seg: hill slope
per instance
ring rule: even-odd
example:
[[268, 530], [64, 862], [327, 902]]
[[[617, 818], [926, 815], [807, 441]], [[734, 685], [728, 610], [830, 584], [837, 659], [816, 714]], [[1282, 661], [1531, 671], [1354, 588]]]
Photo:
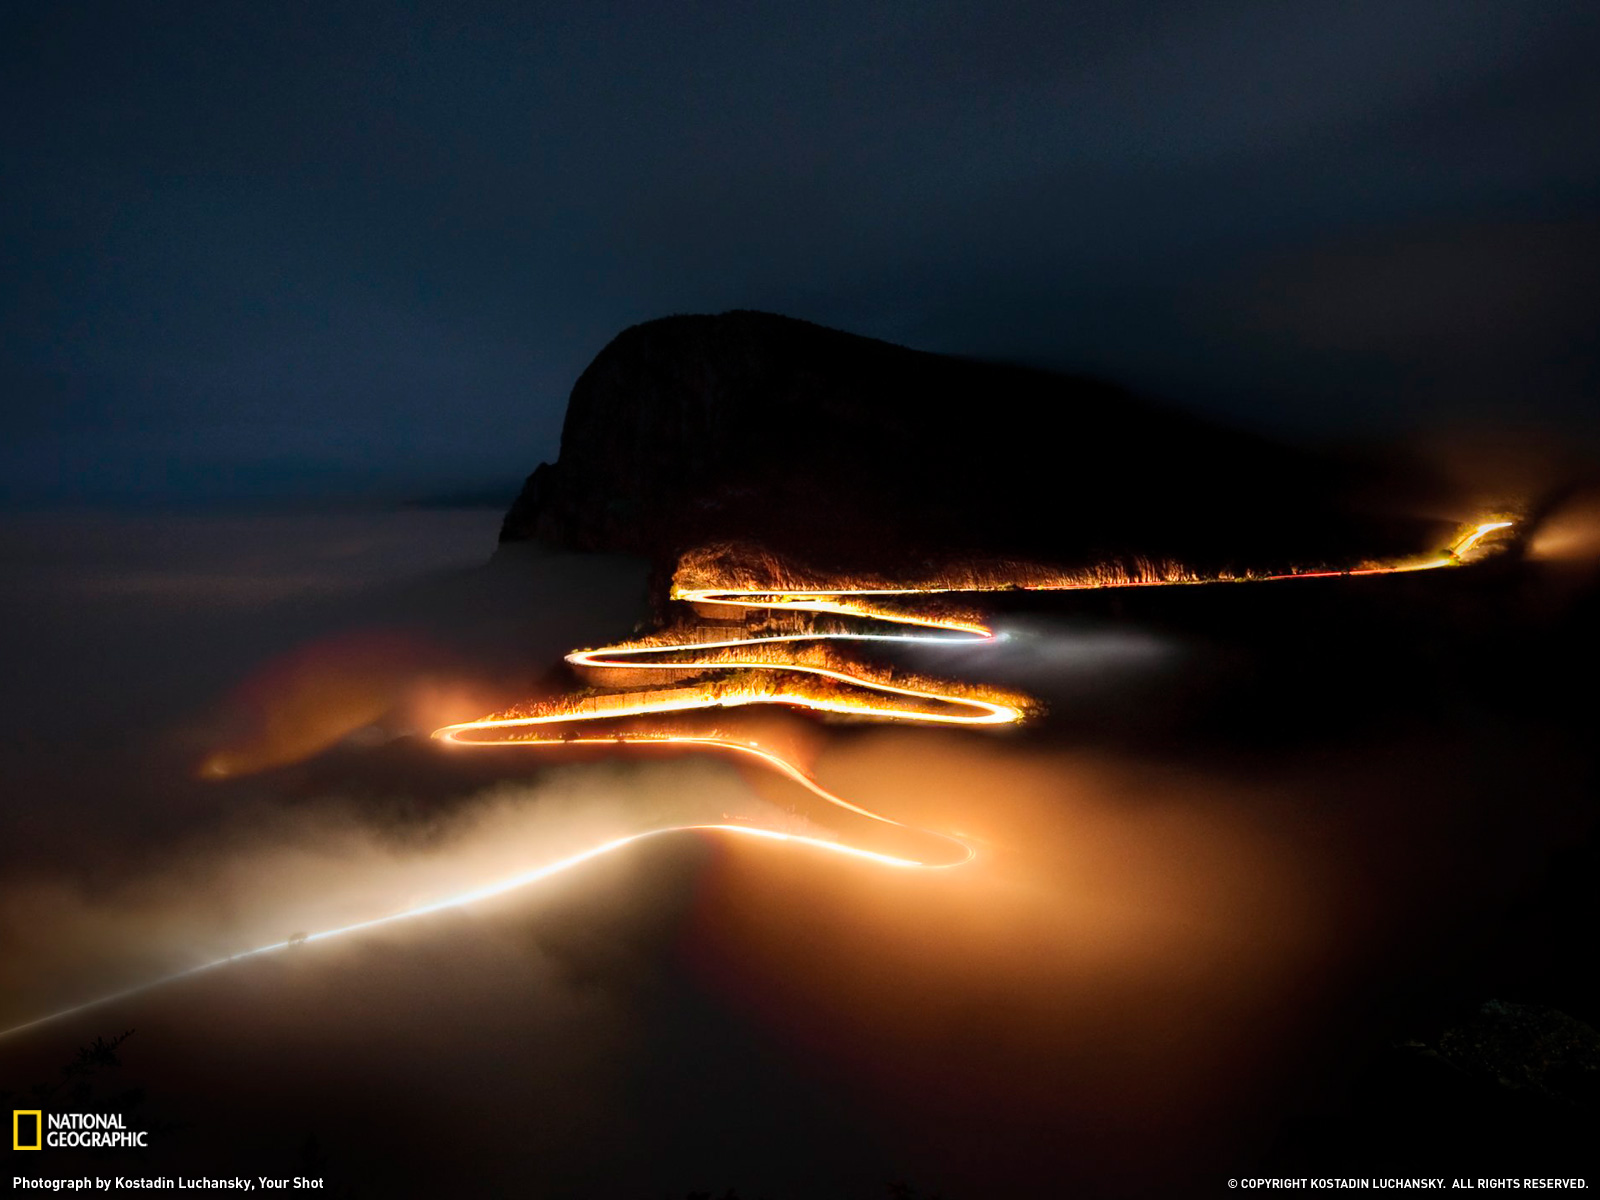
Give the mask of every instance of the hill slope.
[[558, 462], [539, 465], [506, 517], [501, 542], [533, 539], [562, 548], [630, 552], [665, 560], [685, 548], [725, 539], [753, 539], [778, 552], [834, 565], [982, 553], [1074, 561], [1140, 554], [1173, 557], [1195, 564], [1337, 561], [1354, 556], [1420, 549], [1431, 531], [1349, 519], [1350, 472], [1325, 460], [1143, 402], [1118, 388], [1090, 380], [925, 353], [767, 313], [736, 312], [657, 319], [622, 331], [593, 361], [571, 391]]

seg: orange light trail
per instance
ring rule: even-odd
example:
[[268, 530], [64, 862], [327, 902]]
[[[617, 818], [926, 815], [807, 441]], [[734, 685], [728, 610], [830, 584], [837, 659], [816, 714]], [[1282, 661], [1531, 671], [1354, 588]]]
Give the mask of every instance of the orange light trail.
[[[520, 745], [550, 747], [631, 743], [686, 746], [754, 757], [831, 805], [888, 825], [902, 824], [850, 802], [822, 787], [802, 764], [776, 750], [726, 735], [631, 730], [608, 737], [575, 738], [566, 730], [577, 723], [770, 703], [855, 718], [960, 725], [1007, 725], [1025, 719], [1027, 700], [986, 689], [950, 690], [951, 685], [912, 687], [834, 661], [809, 662], [796, 648], [834, 643], [881, 642], [940, 644], [993, 640], [995, 632], [981, 621], [958, 615], [924, 613], [894, 606], [895, 599], [1017, 589], [1041, 591], [1379, 575], [1455, 566], [1489, 534], [1513, 523], [1507, 520], [1480, 523], [1459, 536], [1450, 548], [1430, 557], [1340, 570], [1202, 578], [1168, 565], [1141, 579], [1110, 571], [1049, 574], [1026, 568], [1009, 577], [976, 574], [912, 586], [882, 586], [874, 580], [779, 588], [774, 581], [691, 580], [698, 564], [685, 560], [674, 579], [670, 598], [698, 610], [713, 608], [785, 618], [794, 613], [866, 620], [916, 631], [885, 633], [810, 628], [796, 633], [700, 638], [694, 628], [660, 640], [643, 640], [569, 652], [565, 659], [574, 669], [593, 673], [651, 671], [693, 675], [694, 687], [604, 694], [494, 715], [438, 729], [434, 738], [459, 745]], [[801, 677], [775, 686], [746, 682], [719, 685], [703, 675], [733, 670]], [[948, 866], [971, 860], [974, 848], [949, 834], [933, 835], [962, 849], [960, 858], [917, 861], [919, 866]], [[856, 693], [840, 696], [817, 690], [809, 681], [843, 685]]]
[[1472, 550], [1484, 537], [1493, 532], [1502, 529], [1509, 528], [1515, 523], [1508, 520], [1481, 523], [1469, 534], [1456, 543], [1452, 548], [1452, 554], [1458, 557]]
[[[804, 632], [697, 639], [694, 634], [573, 651], [565, 660], [580, 671], [661, 671], [695, 676], [691, 688], [591, 695], [447, 726], [433, 732], [434, 739], [456, 746], [521, 745], [543, 747], [654, 745], [715, 751], [753, 759], [840, 811], [919, 835], [943, 851], [932, 858], [889, 854], [839, 841], [746, 824], [718, 823], [673, 825], [629, 834], [482, 886], [376, 918], [264, 945], [183, 970], [5, 1029], [0, 1038], [236, 962], [306, 943], [323, 941], [453, 909], [517, 891], [649, 838], [693, 832], [756, 838], [789, 843], [893, 869], [942, 869], [966, 864], [977, 854], [971, 843], [948, 832], [914, 829], [825, 789], [800, 762], [777, 748], [727, 733], [632, 729], [602, 737], [548, 732], [577, 723], [657, 716], [709, 709], [773, 703], [837, 716], [964, 726], [1007, 725], [1025, 719], [1027, 700], [991, 690], [907, 685], [854, 664], [808, 661], [801, 648], [860, 642], [942, 644], [992, 641], [993, 629], [968, 616], [921, 613], [896, 607], [890, 599], [1011, 590], [1043, 591], [1382, 575], [1460, 565], [1490, 534], [1513, 526], [1508, 519], [1474, 525], [1447, 549], [1432, 557], [1349, 569], [1201, 578], [1168, 566], [1141, 578], [1117, 570], [1060, 575], [1025, 569], [1010, 578], [976, 575], [905, 587], [839, 584], [788, 589], [756, 585], [684, 586], [675, 579], [671, 599], [694, 606], [763, 612], [785, 619], [793, 613], [874, 621], [916, 632], [864, 632], [852, 629], [809, 629]], [[720, 686], [703, 675], [728, 670], [779, 675], [781, 681], [769, 687], [747, 682]]]

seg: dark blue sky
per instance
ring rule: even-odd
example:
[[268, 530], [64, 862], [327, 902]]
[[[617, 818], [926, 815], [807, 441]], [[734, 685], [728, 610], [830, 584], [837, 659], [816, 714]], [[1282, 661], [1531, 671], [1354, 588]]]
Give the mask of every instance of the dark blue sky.
[[1091, 371], [1220, 415], [1288, 431], [1343, 435], [1482, 417], [1592, 431], [1600, 367], [1595, 318], [1600, 282], [1600, 12], [1592, 0], [1159, 3], [655, 4], [11, 3], [0, 12], [5, 186], [0, 191], [0, 381], [8, 407], [0, 496], [20, 501], [404, 492], [512, 481], [555, 452], [567, 389], [593, 354], [624, 325], [674, 312], [760, 307], [922, 347]]

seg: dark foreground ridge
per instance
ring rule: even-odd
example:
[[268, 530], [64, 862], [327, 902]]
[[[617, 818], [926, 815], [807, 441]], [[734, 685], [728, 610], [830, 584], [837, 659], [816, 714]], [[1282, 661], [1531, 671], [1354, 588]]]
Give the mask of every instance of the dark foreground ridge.
[[1417, 552], [1436, 531], [1350, 515], [1357, 479], [1348, 467], [1144, 402], [1119, 388], [1091, 380], [925, 353], [768, 313], [671, 316], [626, 329], [598, 354], [571, 391], [558, 462], [535, 469], [505, 519], [501, 542], [533, 540], [558, 548], [636, 553], [664, 560], [689, 547], [740, 538], [816, 563], [887, 567], [884, 556], [1017, 555], [1068, 562], [1137, 555], [1175, 557], [1193, 565], [1287, 561], [1337, 563], [1352, 556]]

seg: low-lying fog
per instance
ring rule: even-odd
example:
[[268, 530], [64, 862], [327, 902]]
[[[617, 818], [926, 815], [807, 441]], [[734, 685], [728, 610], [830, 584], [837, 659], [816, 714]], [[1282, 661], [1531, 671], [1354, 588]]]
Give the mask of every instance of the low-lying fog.
[[[1202, 1177], [1268, 1152], [1285, 1112], [1348, 1080], [1352, 1065], [1438, 976], [1559, 991], [1571, 980], [1505, 951], [1561, 855], [1592, 843], [1592, 756], [1568, 702], [1545, 693], [1549, 655], [1593, 614], [1593, 541], [1580, 504], [1551, 537], [1563, 564], [1534, 561], [1489, 580], [1371, 580], [1267, 600], [1241, 587], [1162, 597], [1064, 599], [1000, 613], [998, 644], [920, 652], [917, 667], [1027, 689], [1050, 707], [1037, 729], [986, 735], [832, 726], [817, 770], [824, 785], [895, 817], [975, 838], [981, 856], [957, 871], [893, 871], [795, 846], [675, 834], [478, 905], [233, 963], [0, 1040], [0, 1091], [48, 1080], [82, 1043], [132, 1027], [117, 1080], [147, 1088], [141, 1120], [170, 1124], [143, 1156], [113, 1164], [135, 1172], [293, 1170], [312, 1160], [377, 1194], [439, 1193], [464, 1176], [529, 1195], [881, 1196], [892, 1180], [959, 1200], [1046, 1178], [1126, 1193]], [[0, 522], [5, 803], [0, 808], [0, 1027], [253, 947], [423, 904], [647, 826], [781, 812], [769, 781], [717, 759], [612, 757], [553, 765], [516, 751], [447, 753], [426, 732], [535, 694], [565, 649], [625, 635], [649, 615], [646, 565], [624, 559], [492, 552], [498, 512], [417, 510], [326, 515], [21, 515]], [[1571, 663], [1592, 662], [1593, 636], [1564, 646]]]

